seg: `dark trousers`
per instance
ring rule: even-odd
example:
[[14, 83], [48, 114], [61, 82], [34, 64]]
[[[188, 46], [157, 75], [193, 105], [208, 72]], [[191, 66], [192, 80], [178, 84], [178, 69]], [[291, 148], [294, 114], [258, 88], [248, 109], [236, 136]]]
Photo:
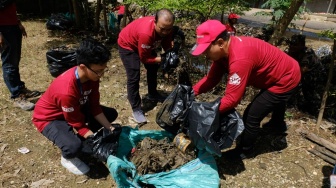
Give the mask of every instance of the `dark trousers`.
[[270, 121], [272, 121], [275, 125], [280, 126], [286, 126], [284, 122], [284, 118], [286, 109], [286, 104], [292, 95], [296, 92], [298, 88], [296, 88], [282, 94], [277, 94], [264, 90], [260, 91], [259, 93], [247, 107], [244, 112], [243, 119], [245, 127], [245, 130], [243, 131], [241, 143], [242, 147], [249, 147], [253, 145], [257, 139], [259, 135], [260, 129], [260, 123], [268, 114], [272, 112], [272, 116]]
[[13, 26], [0, 26], [0, 31], [2, 34], [4, 38], [5, 46], [3, 49], [0, 49], [2, 63], [3, 77], [5, 83], [10, 92], [11, 96], [11, 98], [16, 98], [20, 95], [20, 91], [25, 87], [25, 83], [20, 79], [19, 66], [19, 64], [21, 56], [22, 36], [22, 32], [21, 31], [17, 25]]
[[[64, 120], [54, 120], [47, 125], [42, 132], [42, 134], [60, 148], [62, 152], [62, 156], [65, 158], [74, 158], [80, 153], [83, 146], [82, 142], [84, 138], [75, 133], [72, 127]], [[112, 108], [101, 106], [104, 114], [107, 118], [109, 122], [113, 122], [117, 118], [118, 114], [116, 110]], [[89, 127], [91, 131], [96, 132], [103, 126], [97, 122], [92, 115], [86, 116], [87, 122]]]
[[118, 14], [117, 19], [118, 28], [120, 28], [121, 21], [124, 15], [122, 14]]
[[[140, 71], [140, 58], [137, 52], [131, 51], [123, 48], [119, 46], [119, 51], [120, 57], [126, 70], [127, 80], [127, 96], [133, 110], [140, 110], [141, 108], [141, 98], [139, 93]], [[159, 64], [148, 64], [144, 63], [144, 65], [147, 71], [147, 75], [148, 93], [152, 95], [156, 95], [157, 93], [157, 73], [159, 68]]]

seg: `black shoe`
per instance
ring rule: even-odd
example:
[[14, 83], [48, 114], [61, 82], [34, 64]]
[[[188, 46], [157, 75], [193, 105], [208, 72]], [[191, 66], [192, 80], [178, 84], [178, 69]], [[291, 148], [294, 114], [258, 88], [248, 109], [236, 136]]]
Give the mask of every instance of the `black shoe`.
[[152, 94], [148, 94], [148, 99], [152, 101], [156, 101], [161, 102], [165, 101], [166, 97], [163, 96], [158, 93], [153, 95]]
[[272, 122], [273, 121], [271, 121], [267, 122], [267, 123], [263, 125], [262, 130], [263, 131], [261, 131], [263, 135], [281, 135], [285, 133], [286, 133], [286, 132], [288, 128], [285, 122], [284, 121], [280, 123], [277, 124]]
[[286, 136], [288, 135], [285, 133], [284, 133], [283, 134], [275, 136], [275, 137], [271, 142], [271, 146], [274, 150], [279, 151], [280, 151], [288, 147]]
[[228, 159], [229, 160], [234, 161], [246, 159], [253, 158], [255, 157], [254, 147], [253, 146], [247, 147], [243, 147], [237, 146], [237, 147], [231, 150], [227, 151], [224, 154], [223, 152], [224, 157]]
[[25, 87], [26, 88], [24, 88], [20, 91], [22, 95], [23, 94], [25, 98], [32, 98], [37, 97], [41, 95], [41, 92], [33, 90], [30, 90]]

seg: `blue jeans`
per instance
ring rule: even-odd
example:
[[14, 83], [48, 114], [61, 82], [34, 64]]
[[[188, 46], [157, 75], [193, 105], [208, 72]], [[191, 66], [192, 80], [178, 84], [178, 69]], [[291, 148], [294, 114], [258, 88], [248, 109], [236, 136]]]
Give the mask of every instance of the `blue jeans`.
[[5, 83], [11, 94], [11, 98], [15, 98], [19, 97], [20, 93], [21, 90], [25, 87], [25, 83], [20, 79], [19, 66], [20, 59], [21, 55], [22, 37], [22, 33], [18, 25], [14, 25], [16, 26], [0, 26], [0, 31], [2, 34], [5, 40], [5, 47], [2, 49], [0, 49], [2, 64], [3, 76]]

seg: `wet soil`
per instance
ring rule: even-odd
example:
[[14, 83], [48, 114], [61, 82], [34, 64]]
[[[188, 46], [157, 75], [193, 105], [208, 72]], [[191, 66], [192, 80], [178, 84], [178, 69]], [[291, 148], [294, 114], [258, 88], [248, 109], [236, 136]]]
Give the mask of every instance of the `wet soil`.
[[172, 142], [167, 138], [160, 140], [155, 140], [147, 137], [141, 141], [137, 146], [135, 152], [131, 153], [130, 161], [134, 163], [137, 168], [137, 172], [142, 175], [146, 174], [150, 174], [162, 172], [167, 172], [171, 170], [175, 169], [183, 165], [196, 158], [196, 154], [194, 151], [188, 152], [183, 152], [177, 148], [174, 142]]

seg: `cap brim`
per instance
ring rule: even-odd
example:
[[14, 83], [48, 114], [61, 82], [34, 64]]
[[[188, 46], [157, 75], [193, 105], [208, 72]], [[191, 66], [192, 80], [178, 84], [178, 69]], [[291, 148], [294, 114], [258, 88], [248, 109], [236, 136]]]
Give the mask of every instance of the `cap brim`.
[[195, 44], [191, 50], [190, 51], [191, 54], [195, 56], [201, 55], [209, 46], [211, 43], [206, 43], [204, 44]]

